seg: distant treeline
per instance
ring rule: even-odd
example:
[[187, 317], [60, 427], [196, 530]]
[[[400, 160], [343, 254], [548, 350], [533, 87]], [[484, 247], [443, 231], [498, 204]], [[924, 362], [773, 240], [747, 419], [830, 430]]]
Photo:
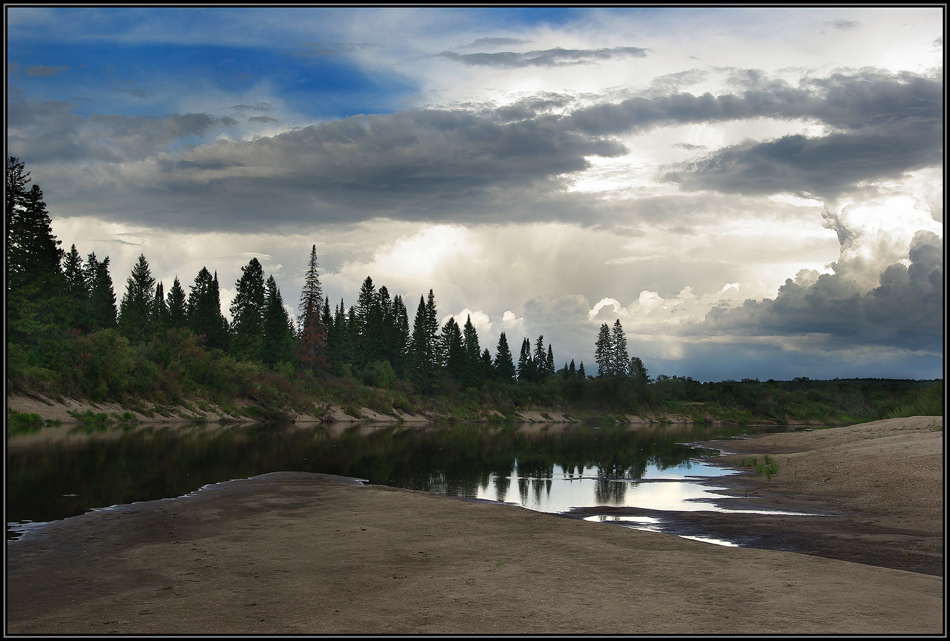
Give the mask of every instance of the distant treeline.
[[147, 258], [140, 254], [118, 303], [109, 269], [109, 258], [88, 254], [84, 260], [74, 244], [67, 253], [54, 235], [42, 190], [31, 182], [23, 161], [7, 158], [7, 382], [11, 391], [35, 391], [93, 400], [176, 404], [187, 398], [204, 398], [228, 409], [245, 400], [263, 417], [276, 416], [288, 408], [311, 409], [317, 401], [367, 406], [382, 412], [433, 410], [454, 418], [475, 418], [490, 408], [503, 415], [532, 405], [575, 409], [580, 412], [675, 412], [740, 420], [866, 420], [918, 409], [942, 415], [942, 382], [794, 381], [700, 383], [689, 378], [659, 376], [652, 380], [639, 357], [629, 355], [621, 323], [602, 324], [595, 342], [596, 377], [588, 375], [582, 362], [556, 367], [553, 349], [540, 334], [534, 341], [523, 337], [516, 363], [505, 333], [500, 335], [494, 354], [482, 346], [470, 318], [461, 326], [451, 317], [440, 328], [433, 290], [419, 300], [411, 324], [406, 303], [367, 276], [350, 308], [342, 301], [332, 306], [322, 293], [315, 244], [311, 250], [296, 322], [288, 315], [277, 283], [254, 257], [243, 268], [230, 309], [230, 323], [221, 312], [218, 275], [203, 266], [186, 292], [177, 276], [167, 294], [152, 275]]

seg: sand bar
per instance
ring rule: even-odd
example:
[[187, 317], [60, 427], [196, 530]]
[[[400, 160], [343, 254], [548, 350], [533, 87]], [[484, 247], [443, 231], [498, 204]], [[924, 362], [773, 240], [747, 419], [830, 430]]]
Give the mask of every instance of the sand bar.
[[[429, 493], [359, 484], [335, 476], [277, 473], [212, 486], [181, 499], [147, 502], [65, 519], [7, 546], [7, 634], [606, 634], [943, 634], [945, 630], [943, 576], [796, 552], [718, 546], [677, 537], [529, 511], [523, 508], [449, 498]], [[918, 417], [815, 431], [767, 435], [733, 443], [736, 458], [753, 451], [778, 457], [781, 470], [769, 481], [750, 473], [730, 477], [749, 500], [835, 511], [842, 523], [866, 523], [881, 538], [891, 524], [899, 537], [915, 535], [924, 552], [943, 555], [943, 437], [941, 417]], [[850, 542], [857, 532], [844, 529], [839, 537]]]

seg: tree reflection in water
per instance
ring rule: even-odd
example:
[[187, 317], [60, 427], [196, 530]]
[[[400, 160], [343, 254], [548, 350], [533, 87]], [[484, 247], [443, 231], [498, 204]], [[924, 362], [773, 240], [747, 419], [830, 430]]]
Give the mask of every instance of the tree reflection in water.
[[[104, 432], [70, 433], [69, 427], [47, 427], [36, 433], [7, 437], [7, 522], [58, 520], [99, 507], [181, 496], [205, 485], [277, 471], [317, 472], [366, 479], [371, 483], [471, 497], [491, 492], [493, 499], [504, 501], [515, 476], [522, 505], [548, 497], [559, 486], [553, 482], [555, 473], [584, 484], [591, 475], [602, 478], [595, 493], [606, 501], [622, 501], [630, 480], [640, 479], [650, 464], [663, 469], [680, 465], [699, 453], [683, 443], [747, 433], [750, 429], [737, 426], [672, 425], [599, 427], [577, 423], [536, 425], [430, 424], [422, 426], [358, 424], [352, 427], [279, 425], [110, 428]], [[758, 431], [783, 431], [779, 428], [763, 428]]]

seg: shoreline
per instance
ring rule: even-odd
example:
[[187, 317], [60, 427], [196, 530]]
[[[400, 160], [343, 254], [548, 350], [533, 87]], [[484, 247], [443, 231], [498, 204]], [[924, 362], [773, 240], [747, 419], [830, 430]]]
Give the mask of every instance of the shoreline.
[[[64, 633], [297, 634], [491, 633], [710, 634], [764, 633], [938, 634], [945, 631], [943, 577], [790, 551], [727, 547], [489, 503], [359, 483], [338, 477], [300, 473], [275, 473], [211, 486], [187, 496], [92, 512], [50, 525], [23, 540], [8, 543], [8, 634]], [[837, 538], [854, 537], [860, 524], [867, 534], [856, 543], [872, 544], [892, 527], [895, 548], [920, 553], [919, 543], [930, 541], [943, 559], [942, 417], [918, 417], [806, 432], [777, 433], [731, 442], [726, 465], [751, 452], [768, 452], [779, 459], [780, 471], [769, 481], [750, 473], [731, 476], [729, 494], [755, 505], [823, 506], [838, 514]], [[827, 465], [851, 465], [879, 481], [866, 489], [852, 469], [830, 474]], [[788, 517], [775, 517], [774, 531], [789, 527]], [[901, 487], [917, 488], [916, 499], [901, 495]], [[766, 533], [768, 524], [759, 522], [751, 529]]]

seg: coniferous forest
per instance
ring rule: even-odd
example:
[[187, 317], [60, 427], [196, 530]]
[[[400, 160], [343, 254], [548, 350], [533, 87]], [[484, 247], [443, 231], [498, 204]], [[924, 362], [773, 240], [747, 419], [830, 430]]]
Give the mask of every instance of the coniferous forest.
[[317, 414], [334, 402], [356, 416], [361, 406], [384, 414], [423, 413], [452, 420], [502, 419], [524, 409], [558, 410], [582, 418], [614, 419], [623, 415], [686, 416], [696, 420], [845, 423], [915, 415], [943, 415], [943, 382], [872, 379], [698, 382], [688, 377], [651, 376], [640, 358], [629, 353], [621, 321], [601, 326], [593, 341], [597, 375], [588, 374], [583, 362], [558, 362], [552, 345], [543, 337], [500, 337], [493, 350], [481, 343], [470, 318], [461, 326], [451, 317], [440, 326], [435, 292], [409, 302], [367, 276], [351, 304], [328, 300], [322, 292], [315, 244], [311, 249], [296, 318], [289, 316], [278, 284], [255, 257], [242, 267], [228, 321], [221, 309], [219, 280], [213, 265], [203, 267], [190, 283], [175, 278], [168, 290], [152, 275], [147, 257], [142, 255], [117, 290], [107, 256], [84, 254], [73, 244], [67, 252], [53, 232], [43, 192], [20, 159], [8, 157], [6, 181], [6, 368], [8, 393], [117, 402], [132, 410], [161, 413], [164, 407], [213, 404], [234, 416], [276, 421], [295, 412]]

